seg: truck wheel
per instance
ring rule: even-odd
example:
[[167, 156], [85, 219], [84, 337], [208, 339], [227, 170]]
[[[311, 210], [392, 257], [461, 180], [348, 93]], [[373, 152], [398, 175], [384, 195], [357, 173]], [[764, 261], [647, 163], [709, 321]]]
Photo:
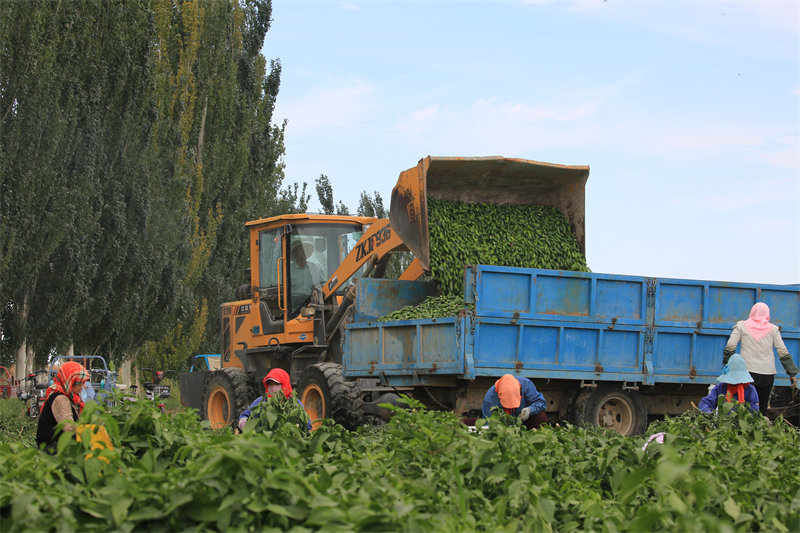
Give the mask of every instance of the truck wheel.
[[642, 434], [646, 428], [647, 420], [646, 406], [641, 396], [637, 391], [623, 390], [607, 385], [602, 385], [598, 387], [581, 391], [575, 401], [574, 411], [575, 425], [582, 427], [590, 424], [616, 431], [623, 435], [635, 435]]
[[210, 424], [213, 429], [220, 429], [226, 426], [234, 426], [240, 413], [249, 406], [256, 397], [255, 388], [251, 383], [246, 372], [242, 369], [236, 368], [225, 368], [214, 372], [204, 391], [203, 398], [203, 416]]
[[319, 363], [306, 368], [301, 375], [298, 386], [300, 393], [300, 399], [308, 414], [314, 430], [319, 426], [324, 418], [331, 418], [336, 422], [348, 429], [354, 429], [362, 423], [363, 415], [363, 402], [360, 391], [355, 383], [345, 380], [340, 365], [333, 363]]

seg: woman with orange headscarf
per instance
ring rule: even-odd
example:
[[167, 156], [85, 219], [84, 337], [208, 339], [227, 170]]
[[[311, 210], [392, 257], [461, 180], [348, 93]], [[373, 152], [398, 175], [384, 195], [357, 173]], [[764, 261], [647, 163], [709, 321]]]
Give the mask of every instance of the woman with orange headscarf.
[[730, 356], [735, 353], [736, 345], [741, 343], [740, 354], [745, 361], [747, 370], [753, 378], [753, 384], [758, 394], [760, 410], [762, 414], [766, 415], [770, 394], [773, 386], [775, 374], [777, 373], [773, 349], [777, 352], [781, 362], [789, 377], [792, 386], [796, 387], [796, 375], [798, 370], [781, 337], [779, 328], [770, 322], [770, 310], [766, 303], [758, 302], [752, 306], [749, 316], [747, 320], [737, 322], [727, 343], [724, 351], [723, 364], [727, 364]]
[[46, 391], [47, 396], [39, 418], [36, 439], [37, 446], [43, 445], [50, 451], [54, 451], [60, 432], [56, 429], [59, 423], [65, 420], [69, 421], [62, 426], [64, 431], [75, 431], [75, 426], [69, 422], [75, 422], [83, 409], [84, 403], [80, 395], [90, 375], [80, 363], [70, 361], [62, 364], [57, 373], [52, 384]]
[[538, 391], [532, 381], [524, 377], [519, 377], [509, 374], [505, 374], [495, 382], [486, 394], [482, 406], [482, 415], [487, 418], [495, 411], [503, 411], [522, 420], [523, 424], [529, 429], [537, 428], [548, 420], [545, 413], [546, 403], [544, 396]]

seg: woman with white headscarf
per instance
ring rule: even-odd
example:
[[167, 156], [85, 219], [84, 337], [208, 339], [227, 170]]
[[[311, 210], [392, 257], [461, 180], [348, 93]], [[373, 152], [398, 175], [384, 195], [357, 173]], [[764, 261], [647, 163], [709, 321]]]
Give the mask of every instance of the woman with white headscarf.
[[770, 314], [769, 307], [764, 302], [757, 302], [751, 309], [750, 314], [747, 320], [737, 322], [725, 347], [723, 363], [727, 364], [729, 357], [734, 354], [737, 344], [741, 343], [740, 353], [746, 364], [747, 370], [753, 378], [753, 384], [758, 392], [760, 412], [766, 415], [770, 395], [774, 381], [774, 377], [777, 372], [774, 357], [773, 348], [776, 350], [782, 364], [790, 378], [792, 387], [796, 387], [796, 375], [798, 370], [781, 337], [779, 327], [769, 322]]

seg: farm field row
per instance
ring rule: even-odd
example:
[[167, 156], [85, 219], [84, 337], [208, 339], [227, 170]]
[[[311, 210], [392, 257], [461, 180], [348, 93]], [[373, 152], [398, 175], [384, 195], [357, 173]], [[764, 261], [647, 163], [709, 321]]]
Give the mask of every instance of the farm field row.
[[89, 445], [65, 436], [59, 444], [59, 455], [51, 456], [34, 449], [28, 441], [9, 438], [8, 417], [3, 415], [3, 441], [0, 445], [0, 522], [4, 531], [71, 529], [83, 531], [288, 530], [421, 531], [653, 531], [800, 531], [800, 433], [787, 422], [738, 413], [715, 416], [689, 413], [652, 424], [647, 433], [664, 432], [663, 445], [654, 441], [643, 448], [648, 436], [626, 437], [594, 427], [550, 426], [529, 433], [511, 419], [492, 419], [487, 428], [473, 433], [450, 413], [429, 411], [409, 400], [409, 409], [398, 409], [388, 425], [351, 432], [328, 422], [312, 433], [278, 420], [276, 429], [234, 435], [230, 430], [213, 431], [202, 425], [191, 412], [162, 413], [150, 402], [123, 403], [106, 411], [86, 407], [81, 421], [105, 425], [116, 448], [85, 459]]

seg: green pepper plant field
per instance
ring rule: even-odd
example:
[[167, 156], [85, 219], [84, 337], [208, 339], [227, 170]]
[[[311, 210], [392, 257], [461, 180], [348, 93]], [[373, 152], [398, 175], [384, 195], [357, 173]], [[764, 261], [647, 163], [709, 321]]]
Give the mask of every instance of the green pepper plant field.
[[[548, 426], [528, 432], [514, 419], [504, 416], [478, 422], [473, 432], [451, 413], [426, 410], [409, 398], [387, 424], [348, 431], [327, 421], [313, 433], [290, 422], [264, 425], [265, 430], [235, 434], [228, 429], [212, 431], [188, 411], [161, 413], [153, 404], [124, 402], [104, 410], [89, 403], [80, 422], [104, 424], [115, 449], [89, 452], [88, 446], [65, 434], [59, 442], [57, 455], [46, 455], [9, 425], [10, 415], [3, 413], [0, 449], [0, 531], [480, 531], [800, 531], [800, 433], [780, 418], [773, 421], [722, 405], [720, 416], [691, 413], [651, 424], [645, 436], [627, 437], [594, 427]], [[643, 449], [649, 435], [664, 432], [663, 444], [653, 440]]]

